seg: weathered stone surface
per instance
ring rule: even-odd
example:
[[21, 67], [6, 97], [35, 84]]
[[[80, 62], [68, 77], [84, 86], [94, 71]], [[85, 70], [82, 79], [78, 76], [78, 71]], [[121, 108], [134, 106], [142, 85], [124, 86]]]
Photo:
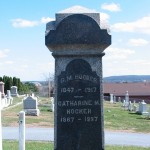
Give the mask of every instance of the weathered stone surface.
[[28, 97], [24, 100], [23, 101], [23, 108], [26, 109], [37, 109], [37, 98], [34, 98], [30, 96]]
[[[56, 50], [62, 49], [63, 46], [65, 45], [67, 49], [66, 50], [71, 48], [72, 50], [72, 45], [78, 47], [84, 47], [84, 49], [86, 49], [88, 48], [86, 47], [91, 45], [92, 50], [97, 49], [102, 52], [103, 49], [107, 47], [111, 44], [111, 38], [106, 29], [100, 29], [100, 27], [94, 19], [88, 16], [84, 14], [70, 14], [72, 15], [67, 15], [56, 27], [57, 20], [55, 24], [56, 28], [54, 31], [54, 26], [52, 29], [48, 29], [50, 30], [48, 34], [46, 35], [45, 39], [45, 43], [48, 48], [53, 51], [53, 49], [58, 49]], [[57, 14], [57, 16], [65, 17], [63, 15], [63, 14]], [[95, 16], [98, 16], [99, 19], [99, 14], [95, 12]], [[58, 19], [58, 20], [62, 20], [60, 19]]]
[[26, 115], [39, 116], [40, 111], [39, 110], [37, 106], [38, 104], [37, 105], [38, 101], [37, 103], [37, 98], [30, 96], [26, 98], [23, 100], [23, 108], [25, 112]]

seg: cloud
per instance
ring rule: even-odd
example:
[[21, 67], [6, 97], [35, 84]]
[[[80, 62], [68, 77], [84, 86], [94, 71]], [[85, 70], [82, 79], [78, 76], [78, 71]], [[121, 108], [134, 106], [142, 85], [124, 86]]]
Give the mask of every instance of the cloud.
[[121, 11], [120, 6], [119, 4], [115, 4], [115, 3], [108, 4], [104, 3], [101, 7], [102, 9], [107, 10], [112, 12], [116, 12]]
[[39, 24], [38, 21], [33, 21], [17, 18], [19, 19], [15, 19], [11, 20], [13, 28], [14, 27], [19, 28], [32, 27], [37, 26]]
[[45, 23], [43, 24], [50, 22], [50, 21], [54, 21], [54, 18], [44, 17], [41, 18], [41, 23]]
[[7, 49], [3, 49], [5, 50], [0, 50], [0, 58], [7, 57], [7, 53], [11, 50]]
[[129, 44], [130, 44], [134, 46], [143, 46], [148, 44], [149, 42], [143, 39], [131, 39], [129, 40]]
[[139, 60], [134, 60], [130, 61], [132, 60], [125, 61], [129, 64], [135, 65], [138, 66], [142, 66], [140, 65], [145, 66], [146, 65], [150, 66], [150, 62], [147, 60], [141, 59]]
[[43, 17], [38, 21], [34, 21], [22, 19], [21, 18], [13, 19], [11, 20], [12, 24], [13, 27], [18, 28], [19, 28], [34, 27], [39, 25], [42, 24], [46, 24], [47, 22], [54, 21], [54, 19], [52, 18], [47, 17]]
[[11, 61], [6, 61], [5, 64], [13, 64], [15, 62]]
[[111, 28], [113, 31], [120, 32], [134, 32], [141, 33], [150, 34], [150, 15], [148, 16], [147, 16], [132, 22], [118, 23], [115, 24], [111, 26]]
[[57, 13], [97, 13], [97, 11], [93, 9], [89, 9], [85, 7], [83, 7], [79, 5], [75, 5], [75, 6], [68, 8]]
[[110, 18], [108, 14], [101, 12], [100, 15], [100, 25], [101, 29], [109, 29], [110, 28], [109, 25], [109, 18]]
[[105, 51], [106, 53], [105, 59], [109, 60], [113, 60], [117, 61], [118, 60], [127, 59], [128, 56], [133, 54], [136, 52], [134, 51], [129, 49], [117, 48], [109, 48]]

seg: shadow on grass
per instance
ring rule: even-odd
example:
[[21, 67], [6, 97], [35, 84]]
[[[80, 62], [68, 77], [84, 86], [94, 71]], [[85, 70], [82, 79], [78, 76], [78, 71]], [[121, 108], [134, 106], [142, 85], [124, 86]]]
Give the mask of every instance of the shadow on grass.
[[[147, 117], [149, 116], [143, 116], [141, 114], [133, 112], [129, 112], [130, 115], [134, 115], [138, 116], [136, 119], [146, 120], [150, 120], [150, 118]], [[141, 116], [140, 118], [139, 115], [140, 116]]]

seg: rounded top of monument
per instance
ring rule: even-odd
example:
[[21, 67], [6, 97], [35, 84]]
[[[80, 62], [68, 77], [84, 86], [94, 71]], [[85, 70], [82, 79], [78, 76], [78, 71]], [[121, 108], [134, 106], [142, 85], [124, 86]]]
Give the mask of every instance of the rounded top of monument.
[[93, 9], [88, 9], [88, 8], [77, 5], [75, 5], [75, 6], [68, 8], [59, 12], [58, 11], [58, 15], [60, 12], [61, 14], [66, 13], [77, 13], [75, 14], [80, 13], [99, 13], [97, 12]]
[[4, 84], [4, 82], [0, 81], [0, 84]]

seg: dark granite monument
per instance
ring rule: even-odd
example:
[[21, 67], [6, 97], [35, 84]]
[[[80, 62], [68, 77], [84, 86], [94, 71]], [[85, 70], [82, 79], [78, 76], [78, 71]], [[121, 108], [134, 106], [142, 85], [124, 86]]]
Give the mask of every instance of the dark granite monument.
[[47, 24], [45, 42], [46, 45], [52, 53], [55, 59], [55, 135], [54, 144], [55, 150], [104, 150], [104, 138], [103, 115], [103, 100], [102, 77], [102, 58], [104, 49], [108, 47], [111, 43], [111, 36], [108, 34], [106, 29], [100, 29], [100, 13], [80, 12], [76, 14], [67, 12], [64, 12], [56, 14], [56, 21], [50, 22]]

